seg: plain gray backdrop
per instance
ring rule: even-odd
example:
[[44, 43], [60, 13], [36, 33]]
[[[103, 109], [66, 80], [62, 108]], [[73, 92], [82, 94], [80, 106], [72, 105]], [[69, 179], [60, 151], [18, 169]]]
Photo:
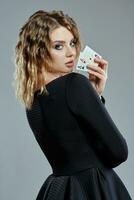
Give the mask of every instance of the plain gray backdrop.
[[106, 101], [105, 105], [109, 113], [120, 131], [126, 139], [129, 150], [128, 160], [114, 169], [121, 178], [128, 190], [131, 196], [134, 197], [133, 183], [134, 177], [133, 168], [134, 170], [134, 138], [133, 134], [134, 117], [134, 94], [133, 90], [134, 82], [134, 63], [133, 59], [134, 45], [134, 0], [82, 0], [72, 0], [65, 1], [59, 0], [55, 1], [39, 0], [34, 1], [30, 0], [10, 0], [1, 0], [0, 5], [0, 95], [0, 120], [1, 124], [0, 139], [0, 200], [34, 200], [43, 183], [52, 170], [49, 164], [37, 143], [29, 126], [26, 118], [24, 108], [17, 100], [11, 83], [13, 79], [14, 67], [14, 48], [17, 40], [18, 34], [20, 28], [31, 14], [40, 9], [49, 10], [62, 10], [74, 18], [78, 25], [83, 43], [90, 46], [100, 54], [109, 62], [108, 77], [105, 89], [103, 95]]

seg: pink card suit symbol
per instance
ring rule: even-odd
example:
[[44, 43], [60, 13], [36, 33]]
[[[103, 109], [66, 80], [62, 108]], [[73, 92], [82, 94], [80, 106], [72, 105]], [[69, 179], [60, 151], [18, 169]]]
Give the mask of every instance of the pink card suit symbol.
[[95, 57], [100, 58], [100, 56], [96, 54], [95, 53]]

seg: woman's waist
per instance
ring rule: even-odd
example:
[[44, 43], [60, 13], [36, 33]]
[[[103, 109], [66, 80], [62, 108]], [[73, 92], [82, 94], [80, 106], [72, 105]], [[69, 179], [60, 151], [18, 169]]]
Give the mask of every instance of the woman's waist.
[[98, 160], [91, 160], [91, 159], [87, 157], [86, 159], [82, 158], [76, 159], [76, 158], [72, 160], [70, 158], [67, 162], [67, 160], [63, 162], [63, 160], [59, 160], [59, 162], [52, 162], [50, 163], [52, 170], [53, 174], [56, 175], [72, 175], [82, 170], [84, 170], [90, 168], [97, 167], [101, 168], [105, 168], [105, 166]]

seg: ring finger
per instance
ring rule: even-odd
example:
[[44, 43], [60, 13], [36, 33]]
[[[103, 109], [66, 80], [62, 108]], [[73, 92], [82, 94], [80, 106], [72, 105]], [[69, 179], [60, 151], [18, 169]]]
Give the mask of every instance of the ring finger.
[[98, 67], [91, 65], [87, 65], [87, 69], [92, 71], [97, 72], [103, 75], [105, 75], [105, 71], [99, 67], [97, 66]]

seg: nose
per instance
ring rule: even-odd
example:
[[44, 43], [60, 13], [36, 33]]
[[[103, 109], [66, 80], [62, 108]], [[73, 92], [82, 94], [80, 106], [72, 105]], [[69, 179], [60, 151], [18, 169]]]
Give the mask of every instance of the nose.
[[75, 55], [75, 51], [76, 51], [74, 47], [73, 48], [69, 46], [67, 47], [66, 48], [66, 57], [74, 56]]

